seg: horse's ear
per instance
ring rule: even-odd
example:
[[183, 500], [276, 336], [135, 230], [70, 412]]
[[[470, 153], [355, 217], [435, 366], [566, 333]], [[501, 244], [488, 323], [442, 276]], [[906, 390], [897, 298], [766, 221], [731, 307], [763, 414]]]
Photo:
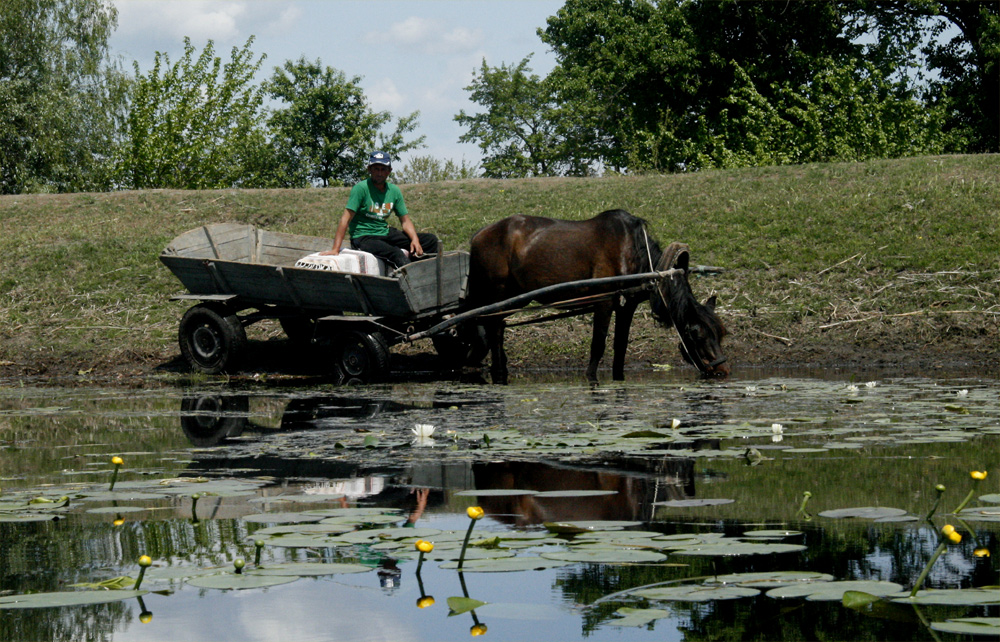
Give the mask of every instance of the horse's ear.
[[716, 295], [712, 295], [711, 297], [706, 300], [704, 305], [709, 311], [714, 313], [715, 307], [716, 307], [717, 299]]

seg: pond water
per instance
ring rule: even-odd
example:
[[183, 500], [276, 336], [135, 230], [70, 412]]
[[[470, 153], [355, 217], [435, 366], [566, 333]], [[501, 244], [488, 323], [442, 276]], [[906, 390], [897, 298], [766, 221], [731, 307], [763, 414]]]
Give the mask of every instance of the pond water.
[[[754, 372], [725, 381], [702, 381], [673, 370], [595, 386], [567, 377], [525, 378], [506, 386], [429, 382], [353, 387], [201, 383], [182, 388], [122, 389], [7, 386], [0, 395], [0, 640], [456, 640], [479, 635], [498, 640], [607, 640], [791, 639], [970, 640], [973, 630], [995, 640], [1000, 598], [997, 558], [1000, 553], [1000, 389], [997, 378], [959, 375], [909, 376], [876, 372]], [[107, 603], [53, 606], [25, 601], [28, 595], [89, 591], [72, 585], [139, 576], [139, 556], [153, 559], [139, 596], [106, 590]], [[940, 544], [939, 528], [953, 523], [963, 540], [944, 546], [913, 603], [907, 596]], [[841, 603], [845, 580], [865, 582], [847, 587], [891, 596], [855, 609]], [[455, 568], [470, 523], [469, 507], [482, 507], [485, 516], [474, 524], [462, 571]], [[420, 538], [435, 545], [420, 563], [414, 542]], [[951, 514], [971, 491], [972, 499], [960, 515]], [[278, 578], [279, 584], [251, 588], [263, 578]], [[969, 476], [972, 470], [989, 472], [982, 482]], [[245, 560], [244, 573], [234, 573], [235, 559]], [[931, 521], [924, 518], [941, 495]]]

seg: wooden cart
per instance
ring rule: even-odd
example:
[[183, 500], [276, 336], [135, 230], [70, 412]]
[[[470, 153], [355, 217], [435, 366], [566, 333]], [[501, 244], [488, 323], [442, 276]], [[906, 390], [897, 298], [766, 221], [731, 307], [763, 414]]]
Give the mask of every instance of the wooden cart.
[[[344, 381], [376, 382], [388, 374], [390, 345], [429, 338], [445, 362], [457, 365], [485, 354], [479, 335], [474, 332], [476, 319], [489, 314], [509, 315], [538, 297], [558, 301], [558, 294], [600, 287], [606, 291], [599, 296], [614, 296], [631, 288], [648, 287], [678, 270], [581, 281], [556, 285], [476, 309], [463, 308], [468, 286], [469, 254], [461, 251], [443, 252], [430, 259], [415, 261], [386, 275], [361, 274], [296, 267], [295, 263], [308, 254], [330, 249], [333, 239], [264, 231], [251, 225], [226, 223], [202, 226], [176, 237], [158, 257], [187, 288], [188, 294], [175, 295], [172, 299], [198, 301], [181, 318], [178, 335], [181, 353], [194, 370], [212, 374], [237, 370], [247, 348], [245, 327], [263, 319], [277, 319], [291, 341], [323, 346], [337, 371], [330, 373]], [[595, 297], [551, 304], [562, 309], [554, 318], [590, 312]]]

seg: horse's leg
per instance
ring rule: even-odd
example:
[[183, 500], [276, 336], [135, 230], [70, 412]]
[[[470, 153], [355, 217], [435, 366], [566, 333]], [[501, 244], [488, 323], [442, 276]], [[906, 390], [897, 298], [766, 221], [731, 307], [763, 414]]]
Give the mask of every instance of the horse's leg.
[[507, 384], [508, 379], [507, 359], [503, 345], [505, 324], [503, 320], [484, 324], [487, 342], [490, 347], [491, 359], [491, 377], [494, 384]]
[[600, 304], [595, 308], [593, 320], [593, 331], [590, 352], [590, 360], [586, 372], [588, 380], [593, 381], [597, 381], [597, 371], [599, 363], [604, 354], [607, 336], [610, 324], [610, 320], [613, 309], [613, 304], [609, 302]]
[[613, 380], [624, 381], [624, 367], [630, 332], [630, 328], [639, 300], [626, 298], [615, 310], [615, 332], [613, 350]]

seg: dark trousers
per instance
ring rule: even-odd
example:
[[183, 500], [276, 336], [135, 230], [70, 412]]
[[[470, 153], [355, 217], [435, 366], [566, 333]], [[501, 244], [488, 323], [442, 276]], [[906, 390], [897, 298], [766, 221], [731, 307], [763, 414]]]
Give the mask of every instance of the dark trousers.
[[[404, 253], [403, 249], [409, 250], [410, 240], [408, 236], [397, 228], [390, 228], [387, 236], [363, 236], [351, 239], [352, 246], [356, 249], [368, 252], [398, 268], [411, 262]], [[430, 254], [437, 254], [439, 242], [435, 235], [430, 233], [418, 233], [418, 239], [425, 253]]]

